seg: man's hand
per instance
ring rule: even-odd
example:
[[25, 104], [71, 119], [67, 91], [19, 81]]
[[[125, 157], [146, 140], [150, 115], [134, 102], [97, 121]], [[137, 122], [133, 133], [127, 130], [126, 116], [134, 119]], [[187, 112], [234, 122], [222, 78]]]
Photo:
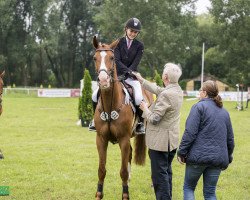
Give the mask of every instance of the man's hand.
[[185, 164], [185, 162], [186, 162], [184, 157], [180, 156], [177, 156], [177, 159], [180, 164]]
[[142, 101], [140, 105], [140, 109], [144, 111], [146, 109], [148, 109], [148, 104], [146, 102]]
[[142, 83], [144, 79], [141, 75], [140, 73], [136, 72], [132, 72], [132, 73], [137, 79], [140, 83]]
[[233, 155], [231, 155], [233, 154], [229, 155], [229, 162], [230, 164], [233, 160]]

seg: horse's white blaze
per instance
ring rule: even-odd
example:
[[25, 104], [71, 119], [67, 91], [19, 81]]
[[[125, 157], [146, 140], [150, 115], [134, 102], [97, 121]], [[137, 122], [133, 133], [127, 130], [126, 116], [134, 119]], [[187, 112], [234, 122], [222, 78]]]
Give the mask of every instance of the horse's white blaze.
[[100, 69], [98, 70], [103, 70], [101, 69], [106, 70], [104, 71], [102, 71], [100, 72], [98, 77], [100, 81], [100, 85], [104, 87], [109, 87], [109, 77], [107, 73], [105, 71], [109, 71], [108, 70], [105, 63], [105, 56], [108, 54], [104, 51], [102, 51], [100, 52], [101, 58], [101, 62]]
[[102, 51], [100, 52], [101, 58], [101, 64], [100, 69], [104, 69], [107, 70], [107, 68], [105, 64], [105, 56], [108, 54], [104, 51]]
[[103, 70], [101, 69], [105, 70], [105, 71], [102, 71], [101, 71], [99, 75], [99, 79], [101, 82], [106, 81], [107, 81], [108, 77], [107, 73], [105, 72], [106, 71], [107, 71], [107, 68], [105, 64], [105, 56], [108, 54], [104, 51], [102, 51], [100, 52], [101, 58], [101, 62], [100, 69], [98, 70]]

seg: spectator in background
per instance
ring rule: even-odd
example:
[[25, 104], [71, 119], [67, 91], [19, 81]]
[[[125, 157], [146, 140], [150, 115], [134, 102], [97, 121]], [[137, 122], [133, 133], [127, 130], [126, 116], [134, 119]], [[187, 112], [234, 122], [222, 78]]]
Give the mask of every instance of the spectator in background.
[[214, 200], [216, 199], [216, 187], [221, 171], [227, 168], [232, 161], [233, 157], [232, 156], [234, 148], [234, 138], [233, 131], [229, 114], [223, 107], [223, 104], [221, 98], [218, 94], [218, 89], [217, 84], [213, 81], [205, 81], [200, 91], [200, 101], [193, 106], [187, 119], [186, 126], [177, 154], [178, 161], [183, 164], [186, 163], [185, 177], [183, 191], [184, 189], [184, 200], [195, 200], [194, 191], [201, 175], [203, 175], [203, 194], [205, 199]]
[[160, 87], [155, 84], [148, 81], [141, 77], [141, 75], [137, 73], [133, 73], [141, 83], [143, 88], [157, 95], [155, 102], [148, 108], [147, 104], [142, 100], [140, 107], [143, 111], [143, 115], [147, 121], [146, 132], [146, 144], [149, 149], [149, 154], [151, 162], [151, 175], [154, 189], [157, 200], [172, 200], [172, 161], [176, 153], [176, 150], [178, 146], [178, 142], [180, 123], [180, 111], [183, 100], [183, 93], [178, 83], [178, 81], [182, 73], [182, 71], [179, 66], [171, 63], [166, 63], [162, 76], [162, 80], [164, 83], [165, 87]]

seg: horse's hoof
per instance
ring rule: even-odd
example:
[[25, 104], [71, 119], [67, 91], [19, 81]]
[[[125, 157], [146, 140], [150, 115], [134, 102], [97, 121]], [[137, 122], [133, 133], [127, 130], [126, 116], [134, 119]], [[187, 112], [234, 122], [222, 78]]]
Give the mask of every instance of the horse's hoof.
[[95, 194], [96, 200], [101, 200], [103, 197], [103, 193], [99, 192], [96, 192], [96, 196]]
[[129, 194], [127, 193], [123, 193], [122, 198], [122, 200], [129, 200]]

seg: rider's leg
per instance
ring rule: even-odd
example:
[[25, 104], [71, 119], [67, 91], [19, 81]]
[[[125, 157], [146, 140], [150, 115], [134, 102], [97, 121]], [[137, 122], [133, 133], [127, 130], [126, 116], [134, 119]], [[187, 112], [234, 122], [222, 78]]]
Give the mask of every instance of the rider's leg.
[[[92, 102], [94, 114], [97, 106], [97, 102], [98, 96], [97, 98], [99, 89], [98, 87], [93, 93], [92, 96]], [[94, 119], [90, 122], [89, 127], [89, 131], [96, 131], [95, 124], [94, 123]]]
[[136, 110], [138, 117], [138, 122], [136, 126], [136, 132], [139, 134], [145, 134], [145, 133], [144, 118], [142, 117], [143, 111], [138, 107], [140, 106], [136, 106]]
[[140, 134], [144, 134], [145, 132], [144, 120], [142, 116], [143, 112], [139, 107], [140, 104], [143, 100], [142, 90], [139, 81], [131, 79], [132, 78], [128, 78], [124, 81], [133, 87], [133, 89], [135, 100], [136, 108], [136, 112], [138, 116], [138, 123], [136, 127], [136, 132]]

